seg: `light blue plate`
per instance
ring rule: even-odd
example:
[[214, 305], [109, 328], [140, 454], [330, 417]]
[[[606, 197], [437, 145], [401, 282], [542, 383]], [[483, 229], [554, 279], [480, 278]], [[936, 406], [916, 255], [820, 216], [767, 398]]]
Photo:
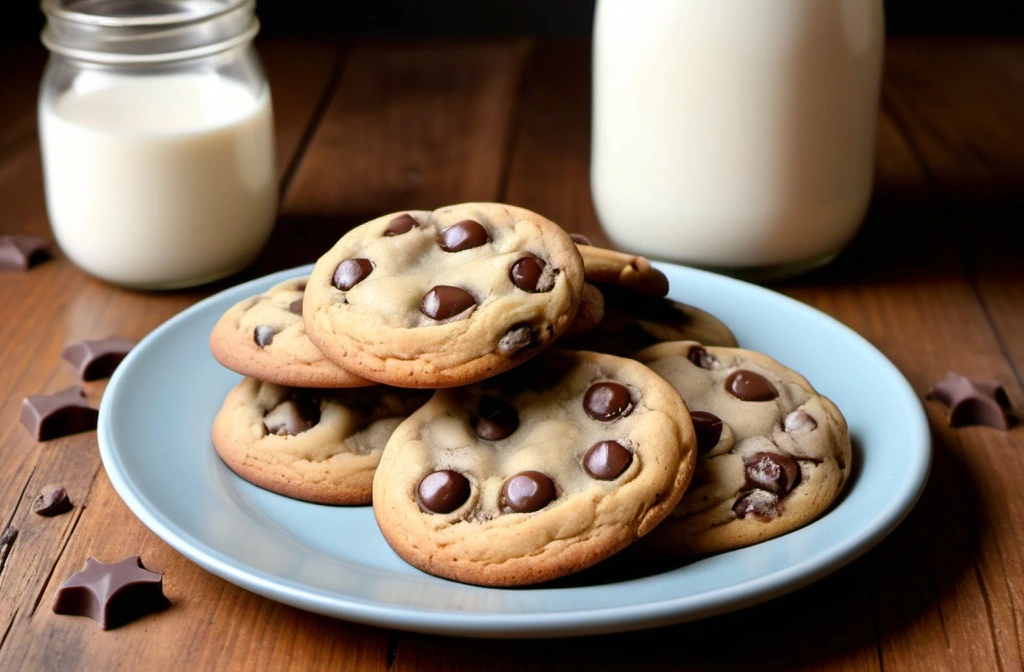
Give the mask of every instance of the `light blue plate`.
[[225, 396], [240, 377], [216, 364], [208, 350], [208, 334], [228, 307], [289, 277], [309, 272], [309, 267], [285, 271], [226, 290], [177, 315], [144, 338], [117, 369], [101, 403], [98, 436], [103, 463], [116, 490], [142, 522], [174, 548], [210, 572], [257, 594], [313, 612], [382, 626], [450, 635], [511, 637], [575, 635], [636, 629], [701, 618], [759, 603], [808, 584], [858, 557], [888, 534], [910, 510], [924, 487], [930, 462], [930, 441], [926, 419], [917, 396], [896, 368], [870, 344], [842, 324], [805, 305], [762, 288], [709, 273], [661, 264], [671, 283], [673, 298], [710, 310], [732, 328], [743, 346], [765, 352], [799, 371], [844, 411], [853, 435], [856, 465], [847, 493], [829, 514], [804, 528], [756, 546], [710, 557], [671, 571], [612, 583], [566, 584], [529, 589], [491, 589], [458, 584], [421, 573], [401, 561], [380, 537], [370, 507], [338, 508], [304, 503], [263, 491], [236, 477], [217, 458], [210, 439], [211, 423]]

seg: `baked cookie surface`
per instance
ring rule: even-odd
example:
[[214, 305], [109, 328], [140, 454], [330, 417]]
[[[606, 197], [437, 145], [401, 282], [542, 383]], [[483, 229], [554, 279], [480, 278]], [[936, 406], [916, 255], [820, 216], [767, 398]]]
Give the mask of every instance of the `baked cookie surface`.
[[583, 259], [586, 281], [600, 285], [610, 285], [625, 288], [646, 295], [662, 297], [668, 293], [669, 283], [667, 277], [644, 257], [597, 246], [582, 242], [577, 235], [578, 249]]
[[690, 479], [696, 455], [696, 440], [686, 407], [672, 386], [637, 362], [608, 355], [554, 349], [503, 375], [466, 387], [441, 390], [397, 429], [388, 442], [374, 481], [374, 512], [385, 539], [404, 560], [427, 572], [459, 581], [490, 586], [525, 585], [553, 579], [595, 564], [648, 532], [674, 508]]
[[733, 348], [704, 346], [695, 342], [661, 343], [638, 353], [638, 358], [675, 387], [689, 406], [698, 442], [698, 460], [693, 482], [675, 510], [641, 543], [641, 550], [683, 556], [730, 550], [773, 538], [809, 523], [827, 511], [842, 490], [851, 471], [851, 443], [845, 418], [831, 401], [818, 393], [805, 378], [762, 353]]
[[211, 332], [210, 347], [215, 359], [224, 366], [238, 373], [285, 386], [342, 388], [367, 386], [375, 383], [347, 371], [330, 360], [307, 338], [302, 315], [302, 304], [307, 277], [301, 276], [279, 283], [262, 294], [241, 301], [224, 313]]
[[292, 498], [323, 504], [363, 505], [371, 502], [373, 476], [384, 447], [395, 428], [428, 398], [428, 393], [377, 386], [347, 390], [289, 388], [246, 377], [229, 392], [213, 423], [212, 438], [217, 452], [230, 469], [244, 479], [260, 487]]

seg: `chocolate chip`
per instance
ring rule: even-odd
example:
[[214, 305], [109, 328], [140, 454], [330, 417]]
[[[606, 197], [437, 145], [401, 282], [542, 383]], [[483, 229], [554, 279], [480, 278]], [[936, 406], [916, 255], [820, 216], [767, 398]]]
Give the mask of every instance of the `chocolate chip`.
[[506, 480], [502, 488], [502, 504], [515, 512], [526, 513], [540, 510], [556, 498], [556, 490], [553, 481], [546, 475], [536, 471], [524, 471], [513, 476]]
[[341, 262], [336, 269], [332, 281], [333, 286], [340, 290], [347, 291], [370, 275], [374, 268], [372, 263], [368, 259], [362, 258], [350, 258]]
[[779, 513], [779, 499], [777, 495], [763, 490], [753, 490], [741, 496], [733, 506], [733, 510], [740, 519], [752, 514], [756, 517], [766, 521], [776, 518]]
[[51, 395], [32, 395], [24, 398], [20, 420], [36, 440], [43, 441], [91, 430], [96, 428], [98, 417], [98, 411], [90, 407], [82, 390], [77, 387], [71, 387]]
[[499, 398], [485, 396], [480, 399], [477, 413], [472, 420], [473, 431], [482, 439], [494, 441], [504, 439], [510, 435], [518, 428], [519, 422], [518, 415], [514, 407]]
[[698, 346], [691, 346], [686, 357], [695, 365], [708, 370], [718, 368], [719, 360], [713, 355], [707, 351], [704, 347]]
[[266, 325], [258, 325], [254, 330], [254, 340], [256, 344], [262, 348], [271, 344], [274, 337], [278, 332], [276, 328]]
[[268, 433], [278, 435], [296, 435], [309, 429], [319, 422], [321, 413], [319, 404], [309, 398], [298, 398], [285, 400], [265, 415], [263, 423]]
[[633, 409], [633, 404], [629, 390], [623, 385], [612, 382], [602, 382], [594, 384], [586, 391], [583, 402], [584, 407], [588, 415], [597, 420], [607, 421], [622, 416], [628, 415]]
[[531, 255], [521, 258], [514, 263], [510, 271], [510, 277], [517, 288], [533, 293], [550, 291], [554, 285], [552, 277], [541, 284], [544, 269], [546, 265], [543, 260]]
[[450, 470], [443, 470], [430, 473], [420, 481], [417, 491], [418, 504], [422, 510], [429, 513], [450, 513], [464, 504], [470, 496], [470, 483], [463, 474]]
[[481, 246], [490, 241], [490, 237], [487, 231], [480, 223], [473, 220], [463, 220], [442, 230], [438, 236], [438, 244], [444, 250], [450, 252], [457, 252]]
[[999, 381], [970, 379], [957, 373], [950, 371], [944, 380], [934, 385], [927, 394], [927, 398], [938, 400], [949, 408], [947, 423], [952, 428], [974, 425], [983, 425], [1006, 431], [1011, 425], [1009, 398]]
[[570, 233], [569, 236], [577, 245], [584, 245], [591, 246], [593, 245], [589, 238], [582, 234], [578, 233]]
[[302, 297], [296, 299], [289, 304], [288, 310], [292, 313], [297, 315], [302, 316], [303, 301]]
[[596, 443], [585, 454], [583, 460], [584, 469], [594, 478], [602, 480], [613, 480], [623, 473], [632, 461], [633, 454], [618, 442], [609, 440]]
[[809, 433], [817, 428], [817, 423], [813, 417], [805, 411], [801, 409], [797, 409], [786, 416], [783, 422], [783, 427], [786, 432], [791, 434], [798, 435]]
[[747, 483], [750, 487], [759, 488], [780, 495], [787, 493], [799, 483], [801, 474], [799, 464], [789, 456], [783, 454], [770, 452], [758, 452], [744, 459], [745, 472]]
[[66, 513], [72, 509], [73, 505], [68, 496], [65, 488], [58, 486], [48, 486], [33, 500], [32, 507], [33, 512], [41, 516], [50, 517]]
[[764, 377], [752, 371], [741, 369], [730, 374], [725, 381], [725, 389], [738, 399], [745, 401], [769, 401], [778, 397], [778, 392], [774, 385]]
[[498, 353], [507, 356], [513, 356], [527, 349], [535, 344], [532, 328], [528, 325], [521, 324], [511, 327], [499, 340], [497, 346]]
[[403, 214], [391, 220], [382, 234], [389, 237], [406, 233], [412, 229], [419, 226], [419, 222], [409, 214]]
[[697, 442], [697, 448], [699, 453], [704, 453], [709, 451], [715, 447], [719, 441], [723, 430], [723, 424], [720, 418], [710, 412], [702, 411], [691, 411], [691, 417], [695, 431]]
[[106, 564], [89, 557], [83, 570], [74, 574], [58, 588], [53, 604], [53, 611], [58, 614], [86, 616], [98, 622], [103, 630], [107, 630], [134, 620], [144, 615], [165, 609], [171, 604], [162, 592], [162, 574], [147, 571], [141, 561], [140, 557], [136, 555], [114, 563]]
[[27, 271], [33, 266], [45, 260], [48, 256], [46, 252], [47, 242], [44, 238], [21, 234], [13, 234], [0, 236], [0, 270], [12, 270]]
[[81, 381], [92, 381], [110, 377], [123, 359], [134, 346], [133, 342], [123, 338], [111, 337], [97, 340], [87, 340], [76, 343], [70, 344], [63, 349], [61, 357], [75, 368]]
[[436, 320], [444, 320], [459, 314], [476, 305], [476, 301], [470, 293], [463, 289], [456, 287], [443, 285], [439, 285], [434, 287], [426, 294], [421, 302], [420, 309], [422, 313]]

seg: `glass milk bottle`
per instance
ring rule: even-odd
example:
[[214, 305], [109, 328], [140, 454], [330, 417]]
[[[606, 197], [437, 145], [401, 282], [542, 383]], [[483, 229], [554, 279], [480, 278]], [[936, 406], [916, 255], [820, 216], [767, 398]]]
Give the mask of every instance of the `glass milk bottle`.
[[38, 109], [47, 207], [52, 230], [61, 249], [81, 269], [106, 281], [135, 288], [164, 289], [197, 285], [229, 275], [250, 264], [266, 244], [276, 218], [277, 186], [270, 93], [251, 42], [258, 29], [253, 0], [163, 0], [151, 3], [128, 0], [43, 0], [47, 23], [42, 39], [51, 53], [42, 82]]
[[597, 216], [612, 242], [623, 250], [757, 279], [791, 275], [828, 262], [850, 241], [862, 221], [871, 195], [876, 122], [883, 47], [883, 9], [881, 0], [598, 0], [594, 33], [594, 83], [591, 180]]

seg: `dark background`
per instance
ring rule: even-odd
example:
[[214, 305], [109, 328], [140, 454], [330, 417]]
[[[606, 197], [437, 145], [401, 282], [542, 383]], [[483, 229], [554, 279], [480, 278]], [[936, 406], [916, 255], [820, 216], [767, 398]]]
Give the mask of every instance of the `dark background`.
[[[330, 38], [347, 37], [510, 35], [565, 36], [589, 36], [595, 0], [262, 0], [256, 5], [265, 36]], [[886, 0], [887, 31], [891, 34], [1024, 35], [1024, 0]], [[0, 23], [0, 40], [29, 41], [37, 39], [44, 20], [35, 0], [10, 0], [4, 4], [4, 16]]]

